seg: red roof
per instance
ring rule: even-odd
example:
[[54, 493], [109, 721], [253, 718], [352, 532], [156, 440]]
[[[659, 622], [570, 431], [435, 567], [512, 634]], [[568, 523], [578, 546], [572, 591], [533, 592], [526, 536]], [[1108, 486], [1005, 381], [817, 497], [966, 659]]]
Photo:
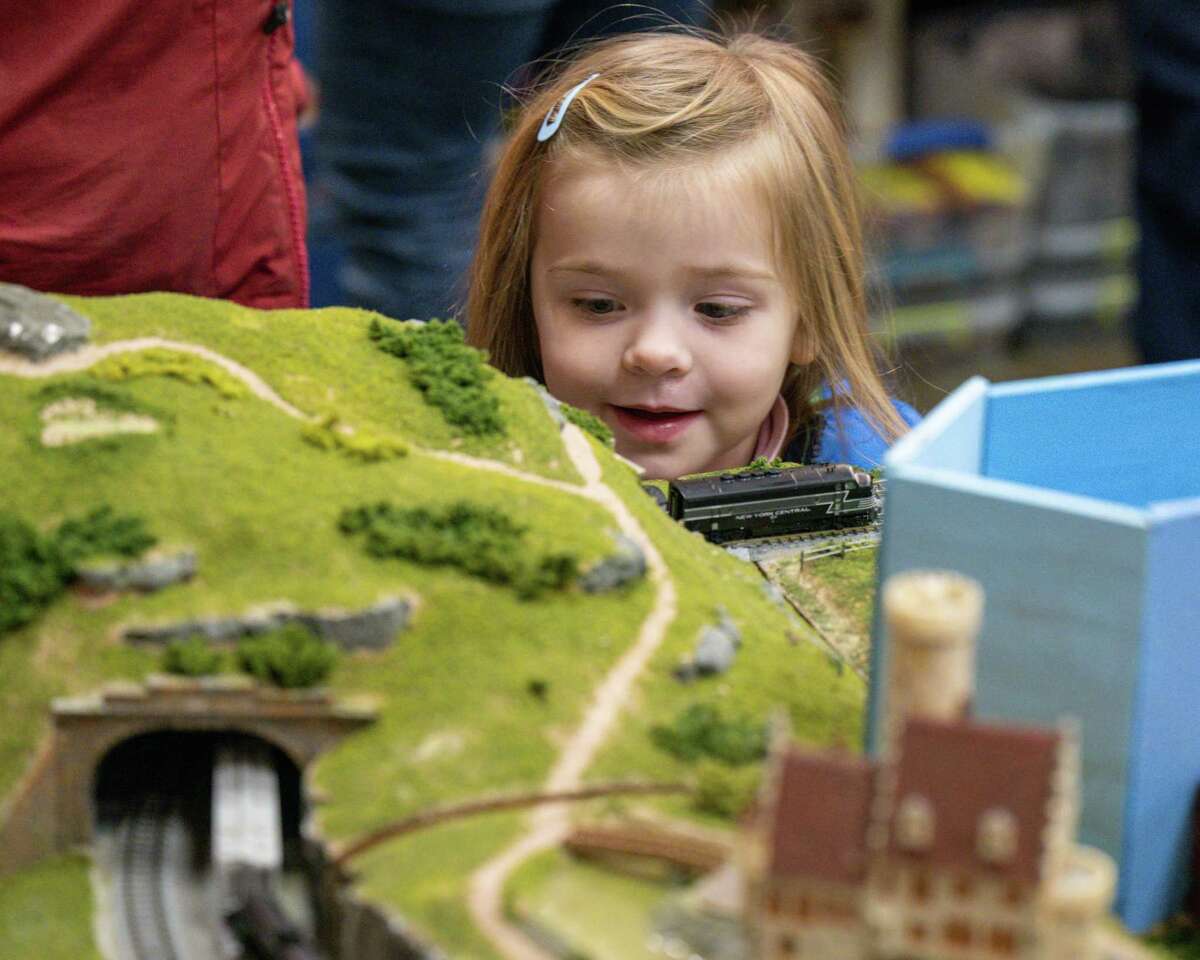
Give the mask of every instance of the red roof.
[[[1053, 780], [1061, 734], [1054, 730], [992, 726], [965, 721], [945, 722], [916, 718], [908, 720], [901, 738], [895, 797], [889, 815], [889, 854], [903, 858], [915, 858], [945, 868], [989, 869], [1004, 877], [1035, 883], [1039, 877]], [[977, 851], [980, 816], [994, 807], [1009, 811], [1016, 821], [1016, 852], [1006, 864], [992, 865], [981, 859]], [[933, 839], [929, 848], [921, 853], [901, 849], [896, 842], [895, 819], [897, 809], [910, 794], [925, 798], [933, 812]]]
[[867, 760], [849, 755], [807, 752], [793, 747], [786, 750], [782, 757], [770, 852], [770, 876], [775, 879], [791, 877], [816, 879], [850, 884], [859, 883], [865, 878], [867, 863], [865, 839], [874, 787], [876, 766]]

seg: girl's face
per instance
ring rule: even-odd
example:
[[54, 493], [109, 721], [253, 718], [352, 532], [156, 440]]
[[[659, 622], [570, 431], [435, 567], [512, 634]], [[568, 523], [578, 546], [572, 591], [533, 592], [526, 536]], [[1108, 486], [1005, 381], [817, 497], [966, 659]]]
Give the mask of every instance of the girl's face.
[[697, 188], [695, 177], [640, 179], [623, 170], [570, 160], [550, 172], [539, 197], [531, 271], [533, 307], [546, 384], [555, 397], [598, 415], [614, 430], [617, 451], [645, 468], [647, 478], [673, 478], [685, 474], [744, 465], [751, 459], [760, 427], [778, 395], [789, 362], [806, 363], [812, 360], [796, 305], [775, 265], [769, 213], [752, 190], [727, 184]]

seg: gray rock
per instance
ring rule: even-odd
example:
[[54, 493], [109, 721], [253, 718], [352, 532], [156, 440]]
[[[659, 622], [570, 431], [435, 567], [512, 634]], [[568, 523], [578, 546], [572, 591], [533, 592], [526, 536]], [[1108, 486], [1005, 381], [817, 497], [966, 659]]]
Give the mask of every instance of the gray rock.
[[407, 626], [411, 604], [400, 598], [389, 598], [364, 610], [347, 612], [339, 611], [308, 613], [300, 613], [296, 619], [322, 638], [346, 650], [363, 649], [382, 649], [391, 644], [397, 634]]
[[647, 568], [645, 556], [640, 546], [623, 534], [616, 532], [613, 536], [617, 546], [617, 551], [599, 562], [580, 577], [579, 583], [584, 591], [590, 593], [600, 593], [609, 591], [645, 576]]
[[674, 677], [686, 683], [697, 677], [723, 674], [732, 666], [741, 643], [740, 632], [724, 610], [718, 610], [718, 624], [703, 627], [697, 642], [691, 660], [680, 663], [674, 670]]
[[719, 627], [704, 627], [693, 657], [693, 663], [696, 673], [701, 676], [724, 673], [732, 666], [738, 647], [728, 634]]
[[269, 608], [259, 609], [244, 614], [239, 618], [244, 635], [252, 636], [270, 632], [300, 618], [301, 614], [295, 607], [289, 604], [281, 604]]
[[174, 553], [151, 556], [129, 563], [85, 566], [77, 571], [78, 582], [87, 589], [100, 592], [131, 589], [147, 592], [156, 591], [172, 584], [188, 580], [195, 575], [197, 565], [195, 551], [185, 550]]
[[193, 622], [194, 632], [198, 632], [207, 640], [215, 643], [231, 641], [245, 635], [246, 631], [240, 619], [233, 617], [207, 618]]
[[522, 379], [533, 387], [543, 402], [554, 421], [560, 430], [565, 426], [566, 420], [562, 413], [560, 401], [551, 395], [545, 386], [532, 377], [527, 376]]
[[199, 632], [194, 621], [182, 621], [171, 624], [129, 627], [122, 632], [122, 640], [137, 644], [156, 644], [165, 645], [175, 640], [183, 638]]
[[74, 350], [86, 343], [90, 332], [90, 320], [59, 301], [20, 285], [0, 283], [0, 349], [18, 353], [33, 361], [40, 362], [58, 353]]
[[181, 621], [172, 624], [128, 627], [121, 635], [127, 642], [164, 645], [196, 634], [213, 643], [231, 642], [247, 636], [259, 635], [281, 627], [290, 622], [299, 622], [322, 638], [346, 650], [385, 648], [393, 642], [397, 633], [407, 626], [411, 608], [410, 602], [401, 598], [388, 598], [361, 611], [332, 611], [304, 612], [285, 605], [250, 612], [239, 617], [215, 617]]

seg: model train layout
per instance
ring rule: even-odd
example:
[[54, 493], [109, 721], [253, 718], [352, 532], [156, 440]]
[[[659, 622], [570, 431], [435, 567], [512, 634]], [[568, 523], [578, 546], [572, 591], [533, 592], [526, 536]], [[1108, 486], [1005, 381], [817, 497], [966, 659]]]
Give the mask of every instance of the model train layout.
[[880, 484], [867, 472], [849, 464], [813, 464], [789, 467], [759, 469], [738, 473], [727, 473], [672, 480], [665, 498], [657, 498], [671, 517], [715, 544], [869, 525], [878, 522], [881, 507]]

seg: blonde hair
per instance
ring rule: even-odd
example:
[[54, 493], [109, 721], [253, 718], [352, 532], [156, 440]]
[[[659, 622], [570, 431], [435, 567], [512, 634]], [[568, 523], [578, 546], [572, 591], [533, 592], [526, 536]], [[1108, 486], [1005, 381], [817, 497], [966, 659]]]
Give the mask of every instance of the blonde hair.
[[[530, 96], [517, 118], [487, 193], [471, 275], [467, 311], [469, 342], [488, 351], [492, 364], [509, 375], [542, 377], [529, 277], [538, 193], [551, 162], [577, 158], [601, 160], [633, 169], [707, 169], [714, 160], [732, 157], [761, 192], [772, 215], [777, 268], [799, 304], [801, 329], [807, 331], [814, 362], [789, 366], [781, 390], [790, 412], [793, 431], [810, 424], [822, 402], [815, 399], [826, 388], [834, 406], [855, 405], [889, 441], [906, 430], [880, 377], [868, 328], [862, 233], [856, 191], [843, 128], [832, 91], [812, 58], [790, 45], [749, 33], [722, 38], [694, 33], [656, 32], [626, 35], [587, 47]], [[574, 98], [555, 136], [540, 144], [535, 135], [545, 115], [570, 89], [595, 72], [599, 74]]]

